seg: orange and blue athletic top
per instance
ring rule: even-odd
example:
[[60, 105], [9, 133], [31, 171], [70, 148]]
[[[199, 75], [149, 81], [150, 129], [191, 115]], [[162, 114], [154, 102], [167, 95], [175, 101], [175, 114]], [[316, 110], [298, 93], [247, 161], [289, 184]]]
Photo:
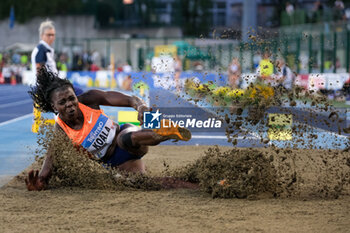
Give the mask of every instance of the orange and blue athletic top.
[[117, 131], [119, 127], [114, 121], [107, 117], [101, 109], [93, 109], [79, 102], [79, 107], [83, 114], [84, 118], [84, 122], [82, 128], [78, 130], [73, 129], [63, 122], [61, 118], [58, 116], [56, 121], [65, 132], [68, 136], [73, 142], [82, 146], [88, 151], [93, 154], [96, 158], [100, 159], [106, 154], [107, 150], [112, 143]]

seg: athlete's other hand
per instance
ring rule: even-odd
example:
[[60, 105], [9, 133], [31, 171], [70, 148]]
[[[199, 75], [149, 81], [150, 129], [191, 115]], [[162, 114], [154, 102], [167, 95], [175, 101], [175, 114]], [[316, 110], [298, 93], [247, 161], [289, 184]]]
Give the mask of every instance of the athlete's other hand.
[[45, 181], [41, 179], [40, 178], [38, 174], [39, 174], [39, 171], [37, 169], [36, 171], [32, 170], [28, 173], [28, 177], [26, 178], [25, 179], [25, 183], [27, 187], [28, 191], [40, 191], [44, 189], [45, 189]]

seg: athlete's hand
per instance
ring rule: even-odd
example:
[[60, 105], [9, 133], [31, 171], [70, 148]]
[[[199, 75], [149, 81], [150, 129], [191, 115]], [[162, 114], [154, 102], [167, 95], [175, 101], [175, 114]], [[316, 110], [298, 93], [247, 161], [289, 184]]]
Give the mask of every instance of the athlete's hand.
[[140, 123], [141, 126], [143, 123], [143, 113], [148, 111], [152, 111], [153, 110], [145, 105], [141, 105], [137, 108], [138, 114], [138, 120]]
[[44, 189], [46, 185], [44, 180], [40, 179], [38, 173], [39, 175], [39, 171], [37, 169], [36, 171], [32, 170], [28, 173], [28, 177], [25, 180], [25, 181], [28, 191], [40, 191]]

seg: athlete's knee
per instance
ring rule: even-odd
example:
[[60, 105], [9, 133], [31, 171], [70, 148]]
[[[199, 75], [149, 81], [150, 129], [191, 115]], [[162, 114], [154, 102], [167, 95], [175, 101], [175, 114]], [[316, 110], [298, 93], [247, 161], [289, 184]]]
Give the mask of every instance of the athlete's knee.
[[125, 130], [121, 131], [118, 136], [117, 138], [118, 146], [123, 149], [133, 154], [141, 157], [145, 155], [148, 151], [148, 146], [138, 145], [133, 136], [133, 133], [136, 131], [127, 132], [126, 128]]
[[126, 149], [127, 148], [133, 148], [134, 146], [132, 139], [132, 132], [124, 133], [122, 132], [118, 135], [119, 139], [118, 141], [120, 142], [119, 144], [121, 147]]
[[[132, 132], [140, 131], [139, 130], [139, 128], [131, 124], [124, 124], [121, 128], [121, 130], [118, 135], [117, 138], [117, 142], [120, 147], [124, 149], [131, 148], [135, 147], [135, 144], [133, 142], [132, 136]], [[137, 148], [137, 145], [136, 146]]]
[[124, 131], [131, 132], [140, 130], [138, 127], [132, 124], [128, 123], [124, 124], [121, 126], [121, 131]]

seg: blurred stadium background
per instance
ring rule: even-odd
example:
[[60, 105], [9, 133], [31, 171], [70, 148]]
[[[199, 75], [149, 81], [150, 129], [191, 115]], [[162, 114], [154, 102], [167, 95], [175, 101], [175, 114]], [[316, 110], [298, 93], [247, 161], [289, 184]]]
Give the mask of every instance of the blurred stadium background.
[[77, 84], [84, 86], [131, 88], [126, 81], [129, 75], [141, 79], [148, 72], [173, 75], [175, 71], [173, 59], [161, 60], [155, 58], [166, 55], [172, 59], [176, 55], [181, 59], [182, 71], [181, 78], [196, 77], [202, 80], [204, 74], [212, 74], [219, 85], [227, 85], [227, 70], [233, 58], [238, 58], [241, 68], [241, 79], [257, 72], [264, 50], [269, 49], [272, 53], [270, 60], [274, 61], [279, 57], [283, 58], [294, 73], [294, 82], [306, 88], [321, 89], [328, 97], [345, 103], [346, 98], [350, 101], [348, 84], [350, 64], [350, 1], [324, 0], [320, 1], [302, 0], [279, 1], [275, 0], [153, 0], [61, 0], [45, 1], [5, 0], [0, 3], [0, 27], [2, 32], [0, 36], [0, 54], [1, 74], [0, 83], [18, 83], [33, 84], [34, 76], [30, 71], [30, 54], [39, 40], [38, 29], [40, 22], [48, 18], [54, 21], [56, 28], [56, 40], [54, 44], [57, 64], [62, 74]]

